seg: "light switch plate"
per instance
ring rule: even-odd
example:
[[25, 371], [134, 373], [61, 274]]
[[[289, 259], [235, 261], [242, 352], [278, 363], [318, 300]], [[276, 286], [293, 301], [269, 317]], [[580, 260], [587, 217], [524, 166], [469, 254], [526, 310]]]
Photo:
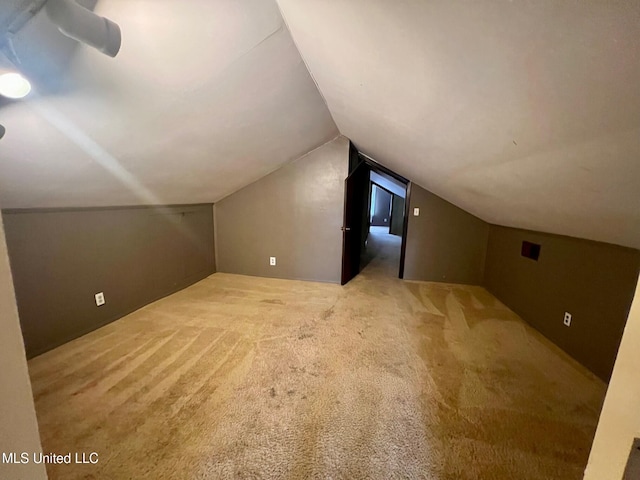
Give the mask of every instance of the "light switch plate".
[[414, 208], [413, 212], [414, 216], [419, 216], [420, 212], [420, 210], [417, 206], [416, 208]]

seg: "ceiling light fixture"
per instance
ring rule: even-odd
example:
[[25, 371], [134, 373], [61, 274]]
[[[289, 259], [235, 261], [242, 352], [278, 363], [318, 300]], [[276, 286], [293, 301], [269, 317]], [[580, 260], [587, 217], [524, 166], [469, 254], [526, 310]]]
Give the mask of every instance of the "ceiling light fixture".
[[19, 99], [28, 95], [31, 90], [31, 85], [29, 81], [19, 73], [12, 72], [0, 74], [0, 95], [13, 99]]
[[45, 9], [50, 19], [64, 35], [93, 47], [111, 57], [115, 57], [119, 51], [122, 43], [120, 27], [113, 21], [97, 15], [90, 10], [80, 5], [74, 0], [47, 0]]

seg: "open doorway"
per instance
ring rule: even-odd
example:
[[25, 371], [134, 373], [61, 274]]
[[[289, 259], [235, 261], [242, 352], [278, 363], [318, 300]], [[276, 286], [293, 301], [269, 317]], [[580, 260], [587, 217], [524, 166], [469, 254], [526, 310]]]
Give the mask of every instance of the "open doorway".
[[342, 281], [343, 286], [365, 268], [375, 268], [376, 274], [397, 276], [402, 279], [404, 270], [404, 252], [406, 244], [406, 235], [410, 185], [408, 180], [360, 153], [352, 146], [350, 157], [350, 173], [345, 182], [345, 205], [343, 229], [343, 258]]
[[387, 275], [401, 276], [400, 267], [400, 261], [404, 229], [405, 213], [406, 185], [391, 176], [372, 167], [369, 175], [370, 187], [368, 232], [361, 258], [361, 269], [367, 268], [373, 260], [375, 265], [369, 268], [375, 268], [376, 274]]

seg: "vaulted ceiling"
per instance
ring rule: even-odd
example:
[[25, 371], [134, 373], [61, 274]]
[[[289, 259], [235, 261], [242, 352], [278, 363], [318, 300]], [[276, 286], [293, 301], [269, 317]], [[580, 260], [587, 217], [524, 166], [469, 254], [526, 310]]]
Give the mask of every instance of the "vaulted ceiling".
[[640, 2], [585, 0], [493, 1], [352, 0], [339, 2], [322, 0], [279, 0], [283, 15], [341, 133], [350, 138], [361, 151], [462, 208], [489, 222], [640, 247]]
[[33, 82], [36, 91], [24, 100], [0, 105], [0, 123], [6, 127], [6, 135], [0, 142], [0, 204], [5, 208], [183, 203], [215, 201], [261, 177], [337, 136], [338, 132], [324, 102], [306, 68], [274, 2], [261, 0], [191, 0], [182, 2], [150, 0], [102, 1], [96, 3], [94, 11], [118, 23], [123, 33], [123, 46], [115, 59], [61, 35], [42, 10], [15, 35], [13, 43], [23, 71]]
[[4, 207], [75, 206], [215, 201], [342, 133], [367, 155], [475, 215], [494, 223], [640, 247], [640, 3], [619, 0], [539, 1], [309, 0], [192, 0], [181, 2], [141, 0], [100, 0], [94, 11], [121, 24], [124, 45], [115, 60], [59, 35], [41, 12], [14, 36], [14, 45], [23, 70], [34, 82], [37, 92], [25, 101], [0, 104], [0, 121], [8, 130], [0, 145], [0, 204]]

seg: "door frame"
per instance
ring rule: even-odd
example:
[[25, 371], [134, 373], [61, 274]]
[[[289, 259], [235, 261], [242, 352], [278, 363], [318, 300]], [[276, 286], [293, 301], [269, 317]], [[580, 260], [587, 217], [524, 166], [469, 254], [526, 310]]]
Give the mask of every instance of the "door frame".
[[404, 278], [404, 272], [406, 253], [407, 240], [408, 228], [408, 221], [410, 213], [410, 207], [411, 191], [412, 183], [410, 182], [406, 185], [405, 207], [402, 238], [401, 245], [400, 260], [399, 271], [399, 278], [402, 279]]
[[395, 179], [399, 182], [404, 184], [406, 192], [405, 201], [405, 207], [402, 238], [398, 276], [398, 278], [403, 279], [404, 277], [408, 227], [408, 222], [410, 211], [411, 185], [412, 185], [411, 181], [384, 166], [365, 154], [358, 152], [359, 157], [369, 166], [370, 170], [385, 174]]

